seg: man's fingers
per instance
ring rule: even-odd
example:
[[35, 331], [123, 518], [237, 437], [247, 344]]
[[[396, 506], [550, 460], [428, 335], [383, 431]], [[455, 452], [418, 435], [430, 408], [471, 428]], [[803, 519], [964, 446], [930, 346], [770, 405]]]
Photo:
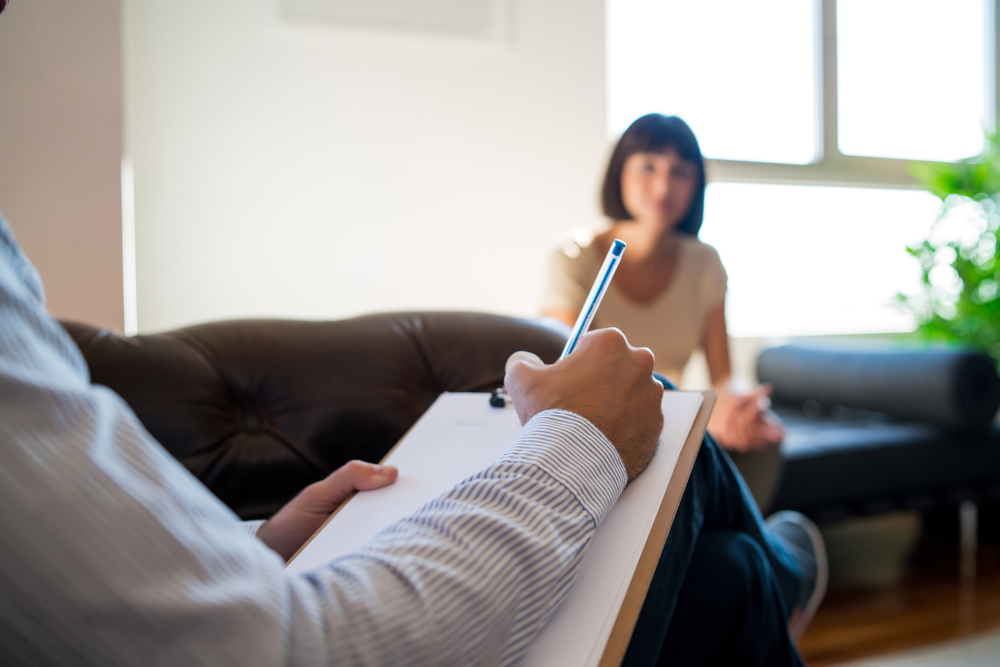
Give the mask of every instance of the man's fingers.
[[387, 465], [381, 465], [365, 463], [365, 468], [357, 473], [352, 481], [353, 489], [361, 491], [377, 489], [388, 485], [394, 482], [398, 476], [398, 470], [395, 466]]
[[588, 331], [578, 341], [574, 353], [583, 352], [592, 348], [596, 349], [598, 354], [608, 357], [631, 348], [625, 335], [619, 329], [611, 327]]
[[532, 353], [524, 351], [519, 351], [512, 354], [508, 359], [505, 369], [504, 385], [513, 402], [515, 410], [522, 425], [526, 424], [540, 409], [536, 402], [531, 399], [532, 392], [531, 388], [540, 375], [544, 374], [546, 366], [538, 356]]
[[328, 490], [343, 493], [345, 497], [355, 490], [369, 490], [382, 487], [395, 481], [399, 471], [393, 466], [375, 464], [357, 460], [352, 460], [331, 474], [325, 481], [329, 484]]
[[356, 490], [369, 490], [382, 487], [394, 482], [398, 476], [398, 470], [393, 466], [381, 465], [355, 460], [349, 462], [329, 475], [327, 478], [308, 487], [303, 494], [304, 510], [319, 513], [329, 513], [334, 509]]

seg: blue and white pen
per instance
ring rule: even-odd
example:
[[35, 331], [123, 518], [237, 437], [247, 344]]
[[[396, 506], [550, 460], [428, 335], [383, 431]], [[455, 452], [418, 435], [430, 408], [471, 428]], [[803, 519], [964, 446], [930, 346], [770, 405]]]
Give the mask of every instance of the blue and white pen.
[[623, 240], [615, 239], [606, 257], [569, 337], [560, 359], [564, 358], [574, 350], [581, 336], [587, 332], [616, 271], [620, 263], [626, 244]]

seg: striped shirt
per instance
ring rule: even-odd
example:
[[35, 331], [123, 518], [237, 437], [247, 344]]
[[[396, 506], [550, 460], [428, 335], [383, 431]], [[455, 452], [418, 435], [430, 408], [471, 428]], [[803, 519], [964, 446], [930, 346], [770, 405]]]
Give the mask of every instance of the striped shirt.
[[111, 390], [90, 384], [86, 364], [70, 339], [45, 311], [40, 280], [0, 216], [0, 665], [439, 665], [512, 664], [519, 660], [568, 592], [585, 547], [626, 484], [626, 473], [614, 447], [591, 422], [571, 412], [549, 410], [533, 418], [495, 463], [405, 519], [386, 528], [362, 548], [304, 576], [285, 573], [282, 562], [148, 434], [127, 405]]

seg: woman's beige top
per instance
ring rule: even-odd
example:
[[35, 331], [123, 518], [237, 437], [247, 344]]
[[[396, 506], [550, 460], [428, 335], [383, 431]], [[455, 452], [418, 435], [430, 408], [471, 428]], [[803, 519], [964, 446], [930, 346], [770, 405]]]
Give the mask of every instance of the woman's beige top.
[[[715, 249], [688, 235], [679, 235], [680, 245], [675, 273], [668, 287], [650, 302], [641, 304], [628, 298], [611, 283], [593, 322], [592, 328], [616, 327], [623, 331], [632, 345], [650, 347], [656, 358], [655, 369], [677, 383], [692, 352], [700, 345], [709, 312], [724, 302], [727, 285], [727, 274]], [[580, 311], [603, 262], [605, 255], [593, 246], [594, 231], [574, 229], [569, 240], [553, 251], [550, 257], [547, 283], [542, 304], [543, 313], [558, 310]]]

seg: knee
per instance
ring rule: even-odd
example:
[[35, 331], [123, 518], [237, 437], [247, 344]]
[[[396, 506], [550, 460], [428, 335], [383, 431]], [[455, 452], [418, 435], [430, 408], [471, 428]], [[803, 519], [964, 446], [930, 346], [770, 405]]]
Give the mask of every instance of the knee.
[[711, 587], [725, 594], [729, 600], [735, 595], [747, 597], [759, 594], [769, 576], [767, 558], [761, 546], [745, 533], [729, 529], [717, 529], [703, 532], [699, 537], [691, 567], [698, 569], [694, 574], [703, 582], [711, 582]]

